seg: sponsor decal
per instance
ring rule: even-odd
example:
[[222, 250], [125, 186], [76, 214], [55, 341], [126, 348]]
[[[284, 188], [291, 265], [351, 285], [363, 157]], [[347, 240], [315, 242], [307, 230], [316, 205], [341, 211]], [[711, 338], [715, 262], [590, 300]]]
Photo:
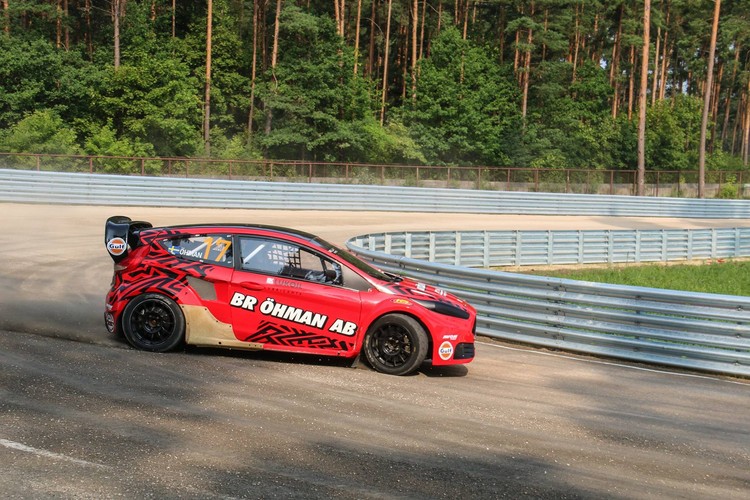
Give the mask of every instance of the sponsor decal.
[[275, 279], [272, 277], [267, 277], [266, 280], [266, 284], [271, 284], [272, 286], [275, 282]]
[[444, 341], [439, 348], [438, 354], [441, 359], [445, 361], [449, 360], [452, 357], [454, 349], [452, 344], [448, 341]]
[[457, 340], [458, 336], [458, 335], [453, 334], [455, 335], [444, 335], [443, 338], [445, 340], [453, 340], [453, 341]]
[[[276, 280], [275, 284], [278, 286], [293, 288], [299, 288], [299, 289], [303, 288], [301, 283], [295, 281], [282, 279], [278, 279], [280, 280]], [[273, 277], [269, 279], [273, 280]], [[272, 284], [274, 283], [270, 283], [268, 284]]]
[[[235, 292], [230, 301], [231, 306], [248, 310], [253, 312], [258, 311], [263, 315], [277, 318], [320, 329], [326, 329], [326, 324], [328, 321], [328, 316], [281, 303], [272, 298], [267, 298], [260, 304], [256, 297], [238, 292]], [[358, 327], [355, 323], [339, 319], [334, 319], [326, 330], [348, 336], [354, 336]]]
[[423, 283], [419, 282], [416, 284], [416, 288], [420, 291], [426, 291], [427, 286]]
[[201, 249], [191, 250], [179, 247], [172, 246], [167, 250], [173, 255], [177, 255], [195, 258], [200, 259], [203, 253]]
[[119, 237], [115, 237], [108, 241], [106, 246], [109, 253], [114, 256], [118, 256], [123, 254], [125, 252], [127, 245], [124, 239]]
[[396, 298], [398, 299], [392, 299], [392, 302], [397, 304], [404, 305], [412, 305], [412, 302], [406, 299], [400, 298]]

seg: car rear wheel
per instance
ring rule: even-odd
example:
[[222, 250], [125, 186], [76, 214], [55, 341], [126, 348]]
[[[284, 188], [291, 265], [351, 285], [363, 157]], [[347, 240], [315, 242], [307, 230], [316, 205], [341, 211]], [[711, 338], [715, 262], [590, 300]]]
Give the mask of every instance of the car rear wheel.
[[375, 321], [371, 326], [365, 338], [364, 345], [365, 356], [370, 364], [378, 371], [393, 375], [406, 375], [416, 370], [426, 358], [429, 343], [427, 334], [421, 324], [413, 318], [399, 314], [388, 314]]
[[172, 300], [167, 297], [157, 294], [143, 294], [130, 301], [123, 312], [123, 331], [127, 340], [135, 347], [144, 350], [155, 352], [164, 352], [173, 349], [183, 341], [185, 330], [185, 319], [178, 305]]

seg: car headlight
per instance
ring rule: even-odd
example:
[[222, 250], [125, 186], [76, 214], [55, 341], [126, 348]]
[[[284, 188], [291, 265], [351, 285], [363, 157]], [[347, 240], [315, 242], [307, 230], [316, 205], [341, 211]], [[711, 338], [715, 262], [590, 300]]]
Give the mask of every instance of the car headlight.
[[433, 301], [417, 299], [410, 299], [413, 301], [434, 312], [462, 319], [467, 319], [471, 316], [468, 312], [460, 308], [444, 302]]

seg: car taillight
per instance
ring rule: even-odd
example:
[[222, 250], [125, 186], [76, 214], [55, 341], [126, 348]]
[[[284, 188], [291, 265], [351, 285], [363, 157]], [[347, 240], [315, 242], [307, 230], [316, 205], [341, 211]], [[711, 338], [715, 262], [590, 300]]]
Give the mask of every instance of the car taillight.
[[115, 273], [131, 268], [135, 268], [139, 266], [148, 251], [148, 247], [142, 246], [144, 247], [139, 247], [134, 250], [124, 259], [119, 262], [114, 264], [114, 269]]

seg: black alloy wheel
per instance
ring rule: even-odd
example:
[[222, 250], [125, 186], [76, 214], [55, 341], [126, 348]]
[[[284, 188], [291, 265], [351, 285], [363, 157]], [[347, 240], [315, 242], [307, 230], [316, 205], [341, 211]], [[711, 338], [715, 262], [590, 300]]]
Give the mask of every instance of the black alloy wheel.
[[380, 318], [372, 324], [365, 339], [364, 349], [367, 360], [377, 371], [393, 375], [405, 375], [417, 370], [426, 357], [429, 342], [426, 332], [420, 323], [411, 317], [400, 314], [389, 314]]
[[175, 302], [167, 297], [157, 294], [145, 294], [137, 297], [129, 302], [124, 311], [122, 323], [125, 336], [130, 343], [135, 347], [143, 350], [155, 352], [164, 352], [172, 349], [182, 342], [185, 332], [185, 320], [181, 310]]

